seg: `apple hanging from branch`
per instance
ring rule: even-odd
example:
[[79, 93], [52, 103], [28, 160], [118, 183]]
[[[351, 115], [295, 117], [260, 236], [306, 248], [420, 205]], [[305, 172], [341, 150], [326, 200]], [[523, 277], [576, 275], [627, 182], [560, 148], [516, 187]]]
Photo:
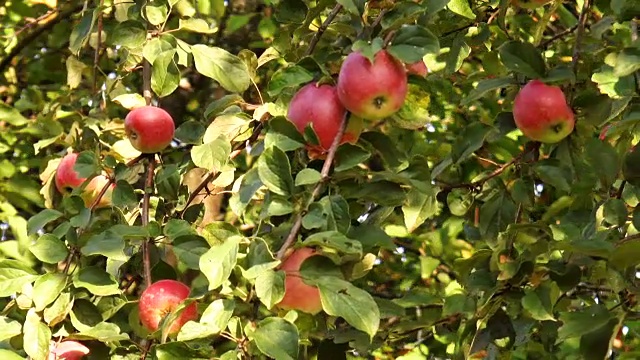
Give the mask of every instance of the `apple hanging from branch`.
[[[168, 315], [178, 307], [183, 301], [189, 297], [190, 289], [188, 286], [181, 282], [173, 280], [161, 280], [154, 283], [144, 290], [139, 300], [139, 316], [142, 323], [149, 331], [157, 331], [163, 318]], [[173, 322], [169, 326], [169, 334], [176, 334], [186, 322], [197, 319], [197, 304], [194, 302], [187, 306]]]
[[[57, 189], [63, 194], [68, 193], [81, 186], [87, 179], [80, 176], [74, 169], [79, 153], [69, 153], [63, 157], [58, 166], [55, 175], [54, 181]], [[109, 181], [107, 177], [101, 174], [91, 179], [82, 191], [80, 195], [87, 207], [91, 206], [103, 188]], [[104, 195], [97, 204], [95, 208], [110, 206], [113, 190], [116, 184], [111, 184]]]
[[172, 142], [175, 130], [175, 124], [170, 114], [163, 109], [153, 106], [144, 106], [136, 108], [129, 112], [125, 119], [125, 132], [133, 147], [137, 150], [145, 154], [150, 154], [160, 152]]
[[322, 309], [322, 304], [320, 298], [320, 293], [317, 287], [306, 284], [300, 274], [300, 269], [304, 261], [313, 256], [318, 255], [315, 249], [306, 247], [294, 250], [289, 256], [284, 259], [280, 267], [285, 273], [285, 294], [283, 298], [277, 305], [281, 309], [289, 310], [293, 309], [312, 314], [318, 314]]
[[575, 124], [574, 113], [567, 103], [564, 93], [559, 87], [547, 85], [539, 80], [530, 80], [519, 92], [515, 98], [513, 106], [513, 114], [516, 125], [522, 132], [526, 136], [532, 140], [547, 143], [556, 143], [567, 137], [574, 129]]

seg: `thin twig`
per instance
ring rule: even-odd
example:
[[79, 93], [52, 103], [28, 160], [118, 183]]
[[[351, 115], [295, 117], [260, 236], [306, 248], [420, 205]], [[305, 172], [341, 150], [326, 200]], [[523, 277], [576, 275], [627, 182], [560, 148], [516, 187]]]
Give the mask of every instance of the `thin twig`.
[[330, 24], [335, 18], [342, 8], [342, 4], [336, 4], [336, 5], [329, 14], [325, 20], [317, 31], [312, 38], [307, 49], [304, 54], [304, 56], [308, 56], [312, 54], [321, 37], [326, 30]]
[[[147, 170], [147, 174], [145, 184], [142, 208], [142, 226], [145, 227], [149, 224], [150, 197], [153, 190], [153, 183], [155, 171], [155, 154], [151, 154], [149, 157], [149, 162]], [[153, 245], [151, 239], [146, 239], [143, 244], [142, 250], [143, 262], [143, 267], [146, 287], [151, 286], [151, 269], [150, 250]]]
[[580, 52], [580, 48], [582, 39], [584, 32], [587, 19], [587, 15], [590, 5], [590, 0], [584, 0], [582, 9], [580, 13], [574, 46], [573, 50], [572, 59], [572, 67], [574, 74], [576, 73]]
[[100, 0], [99, 6], [99, 10], [97, 22], [97, 37], [96, 42], [97, 42], [94, 55], [93, 81], [93, 93], [95, 94], [97, 91], [97, 82], [99, 63], [100, 57], [100, 53], [102, 42], [103, 18], [103, 13], [102, 9], [104, 5], [104, 0]]
[[545, 48], [550, 44], [555, 41], [564, 37], [574, 32], [578, 27], [578, 23], [570, 28], [567, 29], [555, 35], [549, 39], [543, 42], [539, 45], [536, 47], [541, 48]]
[[36, 39], [41, 35], [49, 30], [57, 24], [66, 19], [82, 8], [82, 4], [77, 4], [77, 5], [59, 13], [57, 17], [49, 21], [31, 32], [16, 44], [16, 45], [0, 62], [0, 74], [4, 73], [6, 68], [17, 55]]
[[151, 105], [153, 95], [151, 89], [151, 64], [145, 59], [143, 59], [143, 96], [145, 100], [147, 106]]
[[387, 9], [382, 9], [376, 18], [373, 22], [369, 27], [363, 27], [356, 37], [356, 40], [362, 40], [369, 32], [369, 30], [372, 31], [380, 24], [384, 16], [388, 11]]
[[636, 234], [627, 236], [617, 241], [615, 245], [618, 246], [623, 245], [623, 244], [631, 241], [638, 240], [640, 239], [640, 233], [638, 233]]
[[[114, 183], [115, 183], [115, 178], [111, 176], [108, 176], [108, 181], [103, 187], [96, 198], [94, 200], [91, 205], [90, 204], [89, 210], [93, 211], [97, 206], [100, 202], [103, 197], [106, 193], [109, 187]], [[136, 164], [143, 159], [144, 159], [144, 155], [140, 155], [126, 163], [126, 167], [130, 167]]]
[[542, 18], [538, 24], [535, 31], [533, 43], [535, 47], [539, 44], [543, 36], [544, 32], [550, 23], [551, 17], [557, 10], [561, 4], [563, 0], [554, 0], [550, 8], [544, 14]]
[[321, 170], [321, 181], [317, 183], [313, 190], [310, 198], [305, 209], [297, 214], [297, 215], [291, 230], [285, 241], [277, 253], [277, 259], [283, 259], [287, 250], [295, 241], [302, 225], [302, 218], [310, 205], [320, 194], [323, 186], [329, 179], [329, 174], [338, 148], [346, 131], [348, 121], [349, 113], [346, 113], [342, 120], [339, 130], [330, 147], [328, 153]]

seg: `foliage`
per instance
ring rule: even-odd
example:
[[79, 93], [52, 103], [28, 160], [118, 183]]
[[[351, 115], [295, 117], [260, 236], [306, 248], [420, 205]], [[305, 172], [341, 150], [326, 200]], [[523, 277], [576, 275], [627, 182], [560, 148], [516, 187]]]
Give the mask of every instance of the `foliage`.
[[[90, 349], [89, 359], [365, 358], [390, 359], [465, 358], [560, 359], [636, 359], [640, 351], [637, 267], [640, 263], [640, 183], [633, 182], [634, 163], [625, 155], [640, 137], [640, 45], [637, 28], [640, 10], [637, 0], [555, 1], [537, 7], [524, 0], [313, 1], [197, 0], [7, 0], [1, 2], [0, 111], [0, 220], [4, 221], [0, 255], [1, 350], [3, 358], [47, 358], [50, 341], [79, 340]], [[357, 144], [340, 145], [333, 160], [308, 159], [305, 143], [314, 139], [312, 130], [300, 135], [284, 115], [294, 91], [314, 79], [333, 83], [345, 56], [355, 49], [371, 54], [383, 46], [406, 64], [424, 58], [430, 75], [409, 77], [411, 92], [402, 110], [391, 118], [367, 124]], [[511, 109], [518, 88], [534, 77], [562, 87], [577, 117], [576, 130], [557, 145], [529, 142], [514, 125]], [[187, 323], [176, 336], [146, 331], [138, 321], [137, 300], [146, 280], [178, 279], [188, 284], [199, 307], [199, 321]], [[156, 158], [137, 154], [124, 137], [123, 120], [128, 110], [146, 103], [144, 87], [154, 92], [153, 103], [171, 112], [177, 126], [174, 144]], [[327, 261], [308, 261], [302, 271], [320, 291], [324, 311], [316, 315], [277, 309], [285, 287], [279, 261], [289, 246], [288, 237], [301, 245], [318, 247]], [[58, 161], [69, 151], [82, 152], [76, 170], [89, 177], [106, 171], [116, 184], [112, 207], [88, 208], [76, 192], [62, 196], [51, 183]], [[144, 264], [151, 265], [151, 279], [144, 279]]]

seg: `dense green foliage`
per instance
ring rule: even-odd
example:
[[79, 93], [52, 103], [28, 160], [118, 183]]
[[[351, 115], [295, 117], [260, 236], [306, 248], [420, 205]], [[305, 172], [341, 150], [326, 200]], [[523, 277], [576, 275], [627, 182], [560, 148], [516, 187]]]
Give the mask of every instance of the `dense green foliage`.
[[[46, 359], [51, 340], [77, 339], [87, 346], [93, 359], [309, 358], [444, 359], [607, 359], [640, 358], [640, 316], [636, 298], [640, 291], [640, 158], [630, 150], [640, 136], [640, 41], [638, 35], [640, 4], [637, 0], [555, 0], [538, 7], [536, 1], [484, 0], [310, 1], [298, 0], [0, 0], [0, 220], [4, 222], [0, 256], [0, 359]], [[409, 75], [410, 93], [401, 112], [381, 121], [367, 123], [357, 143], [339, 146], [328, 179], [320, 175], [325, 160], [309, 158], [304, 144], [315, 141], [313, 131], [301, 135], [284, 115], [295, 91], [312, 80], [334, 83], [343, 59], [354, 49], [370, 54], [384, 46], [405, 64], [424, 59], [430, 74], [425, 78]], [[514, 125], [511, 106], [519, 88], [532, 78], [561, 86], [576, 116], [576, 131], [556, 145], [528, 141]], [[149, 238], [152, 280], [175, 278], [189, 285], [199, 308], [199, 321], [186, 324], [177, 336], [147, 332], [138, 321], [137, 300], [145, 285], [143, 247]], [[276, 256], [291, 233], [296, 246], [314, 246], [326, 257], [304, 263], [302, 275], [320, 289], [323, 311], [316, 316], [274, 307], [284, 295], [284, 276]], [[176, 121], [175, 143], [156, 157], [139, 156], [125, 137], [123, 122], [129, 109], [145, 104], [145, 83], [153, 92], [153, 104], [165, 108]], [[111, 207], [87, 207], [77, 191], [63, 196], [52, 183], [58, 161], [69, 151], [81, 152], [75, 169], [85, 178], [106, 172], [116, 183]]]

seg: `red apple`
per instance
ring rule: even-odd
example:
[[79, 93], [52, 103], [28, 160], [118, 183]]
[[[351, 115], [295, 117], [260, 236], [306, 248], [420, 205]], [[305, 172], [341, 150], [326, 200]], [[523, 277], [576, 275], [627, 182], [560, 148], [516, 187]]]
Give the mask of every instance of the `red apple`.
[[[166, 316], [179, 306], [189, 296], [190, 288], [186, 285], [178, 281], [172, 280], [161, 280], [154, 283], [144, 290], [139, 300], [139, 316], [142, 323], [145, 327], [151, 331], [158, 330], [160, 322]], [[194, 301], [182, 311], [178, 318], [174, 320], [169, 329], [169, 334], [176, 334], [186, 322], [197, 319], [197, 307]]]
[[428, 69], [424, 61], [420, 60], [420, 61], [414, 63], [408, 64], [406, 64], [406, 69], [408, 74], [417, 75], [415, 76], [426, 77], [428, 74]]
[[310, 257], [317, 255], [316, 251], [311, 248], [301, 248], [293, 251], [282, 263], [280, 267], [285, 273], [285, 293], [284, 297], [276, 306], [286, 310], [293, 309], [312, 314], [316, 314], [322, 310], [322, 306], [320, 298], [320, 293], [317, 287], [305, 284], [299, 271], [304, 261]]
[[51, 349], [47, 358], [47, 360], [80, 360], [83, 356], [88, 355], [90, 351], [87, 347], [80, 343], [76, 341], [67, 340], [59, 343], [52, 341], [51, 344]]
[[78, 187], [87, 179], [85, 178], [78, 177], [78, 173], [74, 169], [75, 164], [79, 153], [69, 153], [63, 157], [58, 166], [56, 171], [55, 178], [55, 184], [57, 189], [62, 193], [69, 192]]
[[566, 137], [573, 131], [575, 123], [573, 110], [567, 104], [564, 94], [560, 88], [556, 86], [549, 86], [538, 80], [532, 80], [523, 87], [516, 96], [513, 107], [513, 114], [516, 125], [522, 132], [526, 136], [533, 140], [548, 143], [557, 143]]
[[[319, 147], [308, 146], [309, 152], [326, 153], [330, 147], [338, 133], [342, 120], [347, 114], [346, 110], [339, 101], [335, 87], [327, 84], [309, 83], [301, 88], [294, 96], [289, 105], [287, 116], [289, 120], [293, 122], [297, 129], [302, 133], [309, 124], [311, 124], [319, 140]], [[348, 126], [341, 143], [355, 143], [359, 136], [361, 129], [361, 121], [350, 117]]]
[[407, 92], [407, 75], [404, 65], [396, 59], [384, 49], [375, 54], [373, 62], [359, 52], [354, 52], [348, 55], [341, 67], [339, 74], [337, 86], [338, 96], [345, 108], [357, 116], [367, 120], [379, 120], [389, 116], [398, 111], [404, 103]]
[[132, 110], [125, 118], [125, 131], [133, 147], [137, 150], [143, 153], [156, 153], [161, 151], [167, 147], [171, 142], [173, 138], [175, 130], [175, 125], [173, 120], [169, 113], [160, 108], [152, 106], [144, 106]]

